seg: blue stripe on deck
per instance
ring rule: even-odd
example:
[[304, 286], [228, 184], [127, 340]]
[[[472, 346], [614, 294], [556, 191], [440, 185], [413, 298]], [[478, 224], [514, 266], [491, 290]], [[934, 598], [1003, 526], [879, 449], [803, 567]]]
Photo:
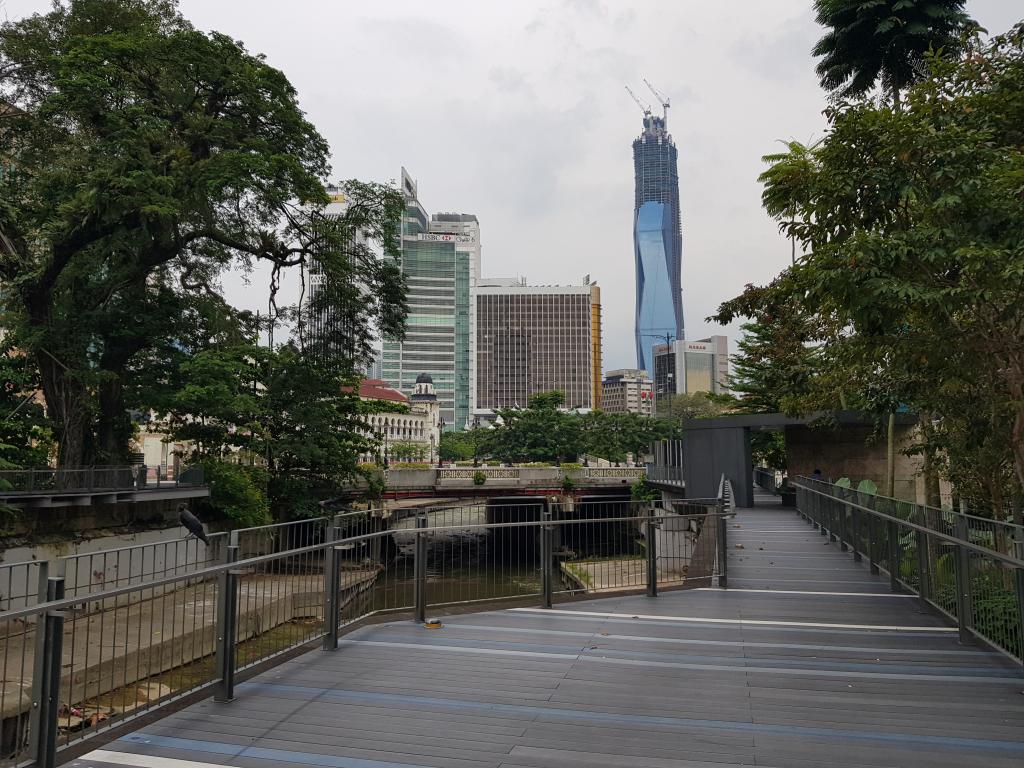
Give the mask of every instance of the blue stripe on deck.
[[117, 739], [121, 742], [224, 755], [234, 758], [252, 758], [287, 763], [296, 763], [323, 766], [327, 768], [429, 768], [421, 764], [398, 763], [337, 756], [326, 754], [263, 748], [224, 743], [164, 736], [141, 732]]
[[[553, 717], [594, 722], [643, 725], [648, 726], [653, 724], [674, 727], [813, 737], [838, 738], [860, 741], [870, 741], [934, 747], [969, 748], [1024, 754], [1024, 742], [873, 732], [792, 725], [777, 725], [757, 723], [597, 712], [551, 707], [503, 704], [466, 700], [329, 689], [313, 687], [247, 682], [237, 687], [243, 690], [305, 694], [311, 698], [320, 697], [343, 702], [383, 702], [396, 704], [406, 708], [419, 707], [425, 709], [431, 707], [460, 711], [468, 710], [541, 717]], [[377, 766], [392, 765], [377, 762]]]

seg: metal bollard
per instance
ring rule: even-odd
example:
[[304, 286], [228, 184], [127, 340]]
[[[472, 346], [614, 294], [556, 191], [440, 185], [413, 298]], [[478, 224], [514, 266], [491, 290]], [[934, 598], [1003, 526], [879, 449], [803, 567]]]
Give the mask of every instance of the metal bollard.
[[[225, 703], [233, 700], [233, 693], [236, 662], [235, 657], [235, 647], [237, 631], [237, 572], [233, 569], [226, 569], [218, 574], [216, 641], [216, 657], [217, 683], [214, 695], [215, 702]], [[225, 550], [225, 564], [234, 564], [238, 558], [238, 545], [229, 545]]]
[[[961, 544], [956, 544], [956, 551], [957, 620], [959, 628], [959, 637], [961, 642], [968, 642], [972, 640], [974, 621], [970, 577], [970, 551]], [[969, 532], [967, 518], [958, 515], [955, 524], [955, 534], [958, 539], [969, 542]]]
[[651, 506], [648, 510], [648, 514], [645, 523], [646, 566], [647, 576], [647, 596], [652, 597], [657, 597], [658, 591], [657, 557], [656, 528], [655, 508]]
[[414, 559], [414, 621], [421, 623], [426, 622], [426, 606], [427, 598], [426, 594], [427, 564], [427, 542], [424, 530], [427, 526], [428, 520], [424, 514], [416, 517], [416, 525]]
[[325, 631], [323, 647], [324, 651], [333, 651], [338, 649], [338, 631], [340, 620], [340, 595], [341, 585], [339, 555], [339, 549], [333, 544], [341, 538], [341, 531], [339, 527], [332, 526], [327, 528], [327, 538], [331, 545], [326, 548], [324, 554], [324, 611]]
[[[30, 734], [34, 764], [40, 768], [53, 768], [56, 763], [60, 686], [64, 624], [64, 613], [59, 611], [46, 611], [40, 618], [41, 626], [37, 625], [37, 630], [42, 639], [38, 643], [32, 694], [32, 711], [30, 719]], [[65, 595], [64, 577], [49, 577], [46, 584], [45, 601], [50, 602], [63, 599]]]
[[552, 608], [553, 576], [553, 526], [551, 525], [552, 513], [550, 509], [545, 508], [542, 512], [542, 519], [543, 523], [540, 530], [540, 550], [542, 577], [542, 608]]

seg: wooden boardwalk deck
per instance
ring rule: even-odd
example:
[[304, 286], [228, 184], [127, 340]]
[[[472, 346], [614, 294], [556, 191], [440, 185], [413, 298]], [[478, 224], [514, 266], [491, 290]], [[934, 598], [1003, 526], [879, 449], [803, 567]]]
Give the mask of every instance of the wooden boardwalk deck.
[[730, 531], [730, 590], [675, 591], [657, 597], [605, 598], [542, 609], [507, 610], [450, 617], [442, 630], [429, 631], [407, 622], [368, 627], [348, 636], [337, 653], [310, 652], [239, 686], [232, 704], [199, 703], [71, 762], [76, 767], [184, 768], [211, 765], [257, 768], [288, 764], [348, 768], [610, 768], [720, 768], [742, 764], [786, 768], [850, 767], [1019, 768], [1024, 764], [1024, 681], [1018, 669], [997, 654], [958, 644], [957, 634], [912, 597], [889, 595], [886, 582], [828, 544], [790, 510], [742, 510]]

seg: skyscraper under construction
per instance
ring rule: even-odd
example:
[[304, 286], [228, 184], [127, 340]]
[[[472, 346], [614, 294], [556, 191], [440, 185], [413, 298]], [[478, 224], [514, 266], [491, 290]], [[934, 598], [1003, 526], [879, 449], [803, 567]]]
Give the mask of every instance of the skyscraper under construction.
[[635, 326], [637, 361], [637, 369], [653, 370], [652, 346], [684, 337], [681, 279], [681, 225], [677, 163], [677, 150], [667, 128], [669, 101], [652, 89], [661, 102], [663, 113], [660, 118], [630, 92], [644, 111], [643, 132], [633, 143], [635, 182], [634, 243], [636, 271], [636, 305]]

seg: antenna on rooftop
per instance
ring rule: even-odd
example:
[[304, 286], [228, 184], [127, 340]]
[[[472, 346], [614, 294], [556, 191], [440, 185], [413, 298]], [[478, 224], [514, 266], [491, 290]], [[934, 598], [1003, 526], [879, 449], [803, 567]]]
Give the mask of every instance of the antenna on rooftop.
[[643, 78], [644, 83], [660, 102], [663, 108], [663, 118], [667, 127], [667, 111], [670, 106], [670, 99], [664, 96], [656, 90], [650, 82], [645, 78]]

